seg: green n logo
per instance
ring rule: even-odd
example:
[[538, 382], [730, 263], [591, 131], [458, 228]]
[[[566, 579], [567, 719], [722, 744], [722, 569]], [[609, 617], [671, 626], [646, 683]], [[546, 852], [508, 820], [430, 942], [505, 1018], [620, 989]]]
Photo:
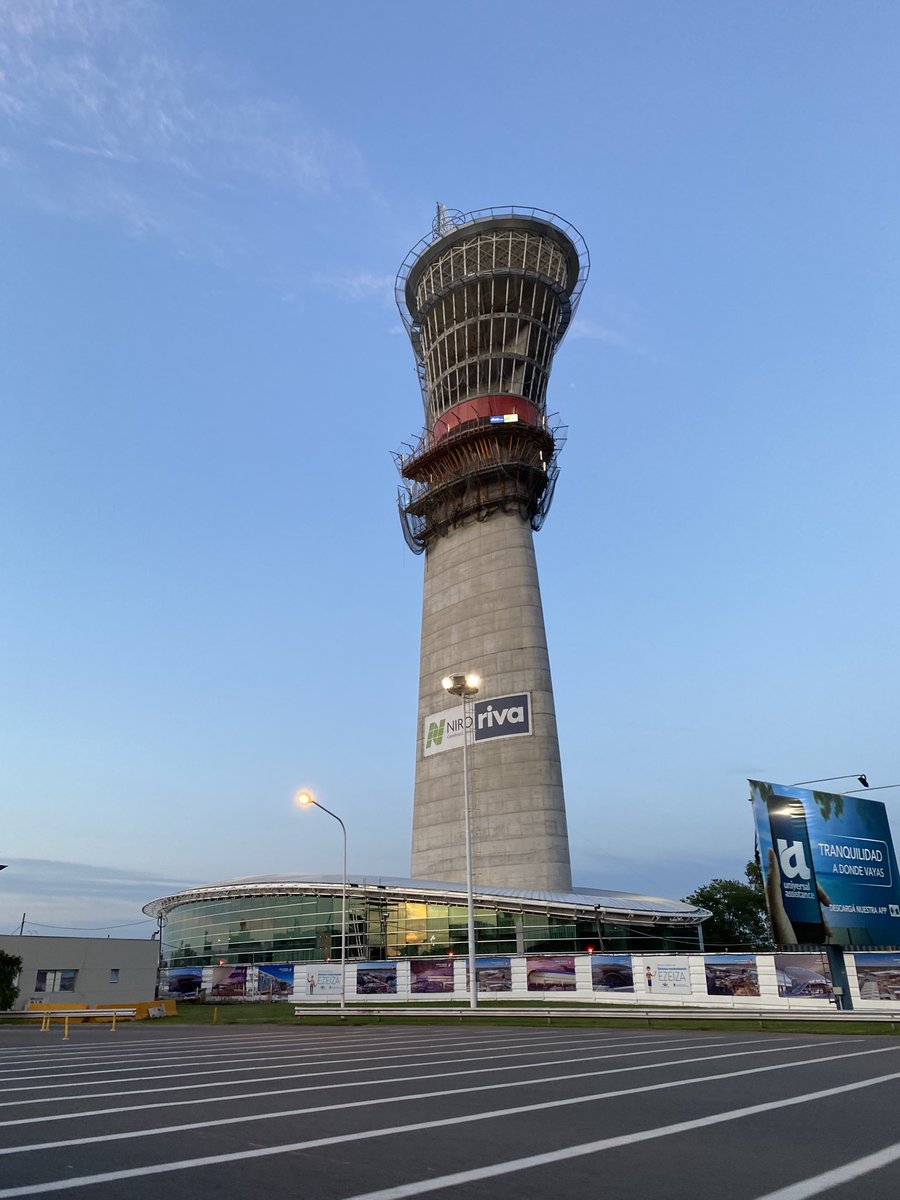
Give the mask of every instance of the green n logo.
[[442, 744], [445, 726], [445, 719], [441, 719], [438, 723], [430, 722], [425, 747], [426, 750], [433, 745], [438, 746]]

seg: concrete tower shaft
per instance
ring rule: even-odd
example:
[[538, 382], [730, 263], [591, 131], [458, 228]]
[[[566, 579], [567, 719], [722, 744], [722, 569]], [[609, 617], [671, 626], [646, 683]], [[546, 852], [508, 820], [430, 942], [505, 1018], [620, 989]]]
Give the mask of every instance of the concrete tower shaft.
[[496, 511], [488, 521], [468, 520], [426, 550], [420, 666], [419, 713], [411, 869], [415, 878], [453, 881], [465, 878], [465, 840], [460, 749], [425, 756], [423, 743], [430, 716], [459, 703], [442, 691], [441, 678], [451, 671], [472, 671], [482, 677], [485, 698], [527, 693], [530, 697], [532, 735], [470, 745], [470, 784], [473, 819], [474, 876], [478, 884], [565, 892], [571, 889], [571, 878], [563, 785], [549, 660], [531, 527], [515, 512]]
[[483, 697], [525, 696], [529, 715], [527, 735], [490, 738], [472, 748], [475, 874], [480, 884], [565, 890], [571, 885], [564, 801], [552, 688], [532, 533], [541, 526], [552, 497], [565, 432], [547, 418], [546, 397], [552, 357], [573, 315], [588, 272], [588, 252], [578, 232], [554, 215], [532, 209], [491, 209], [463, 215], [440, 208], [431, 234], [409, 253], [398, 276], [396, 297], [414, 348], [427, 422], [421, 438], [395, 457], [405, 482], [400, 498], [401, 520], [410, 547], [426, 556], [425, 566], [412, 872], [419, 878], [458, 880], [465, 869], [460, 751], [438, 752], [425, 739], [426, 721], [450, 705], [439, 681], [450, 671], [477, 671], [484, 680]]

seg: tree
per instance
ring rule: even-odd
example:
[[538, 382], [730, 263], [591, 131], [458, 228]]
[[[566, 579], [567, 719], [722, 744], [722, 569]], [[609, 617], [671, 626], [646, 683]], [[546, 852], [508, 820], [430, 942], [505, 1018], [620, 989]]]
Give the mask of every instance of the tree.
[[752, 861], [745, 866], [746, 884], [738, 880], [715, 878], [683, 899], [687, 902], [709, 910], [712, 915], [703, 925], [704, 943], [709, 950], [771, 949], [773, 945], [767, 916], [764, 890], [759, 865]]
[[22, 960], [19, 956], [10, 955], [0, 950], [0, 1011], [6, 1011], [11, 1010], [19, 994], [19, 988], [14, 985], [22, 966]]

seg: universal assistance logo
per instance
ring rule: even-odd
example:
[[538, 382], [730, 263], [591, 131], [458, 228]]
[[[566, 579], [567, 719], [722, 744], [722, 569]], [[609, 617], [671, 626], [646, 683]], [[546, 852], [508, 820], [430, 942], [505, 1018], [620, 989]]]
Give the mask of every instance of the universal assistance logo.
[[786, 839], [778, 838], [777, 845], [782, 874], [787, 879], [793, 879], [797, 877], [804, 881], [810, 881], [811, 872], [806, 860], [803, 842], [795, 841], [789, 844]]

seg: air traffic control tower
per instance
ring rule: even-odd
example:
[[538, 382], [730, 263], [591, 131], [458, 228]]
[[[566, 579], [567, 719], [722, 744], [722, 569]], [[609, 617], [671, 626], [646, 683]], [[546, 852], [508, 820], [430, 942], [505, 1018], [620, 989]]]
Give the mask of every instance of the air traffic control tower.
[[474, 707], [469, 749], [475, 880], [481, 885], [559, 892], [571, 891], [570, 859], [556, 719], [533, 536], [544, 521], [552, 498], [565, 429], [547, 415], [546, 395], [552, 359], [574, 313], [590, 267], [586, 245], [575, 229], [555, 215], [535, 209], [503, 208], [460, 214], [439, 206], [432, 232], [409, 253], [397, 277], [397, 300], [413, 346], [425, 407], [425, 429], [420, 439], [395, 455], [402, 478], [399, 508], [408, 545], [425, 558], [412, 859], [414, 878], [455, 881], [466, 877], [461, 738], [451, 737], [456, 711], [441, 682], [448, 673], [475, 672], [484, 680]]

